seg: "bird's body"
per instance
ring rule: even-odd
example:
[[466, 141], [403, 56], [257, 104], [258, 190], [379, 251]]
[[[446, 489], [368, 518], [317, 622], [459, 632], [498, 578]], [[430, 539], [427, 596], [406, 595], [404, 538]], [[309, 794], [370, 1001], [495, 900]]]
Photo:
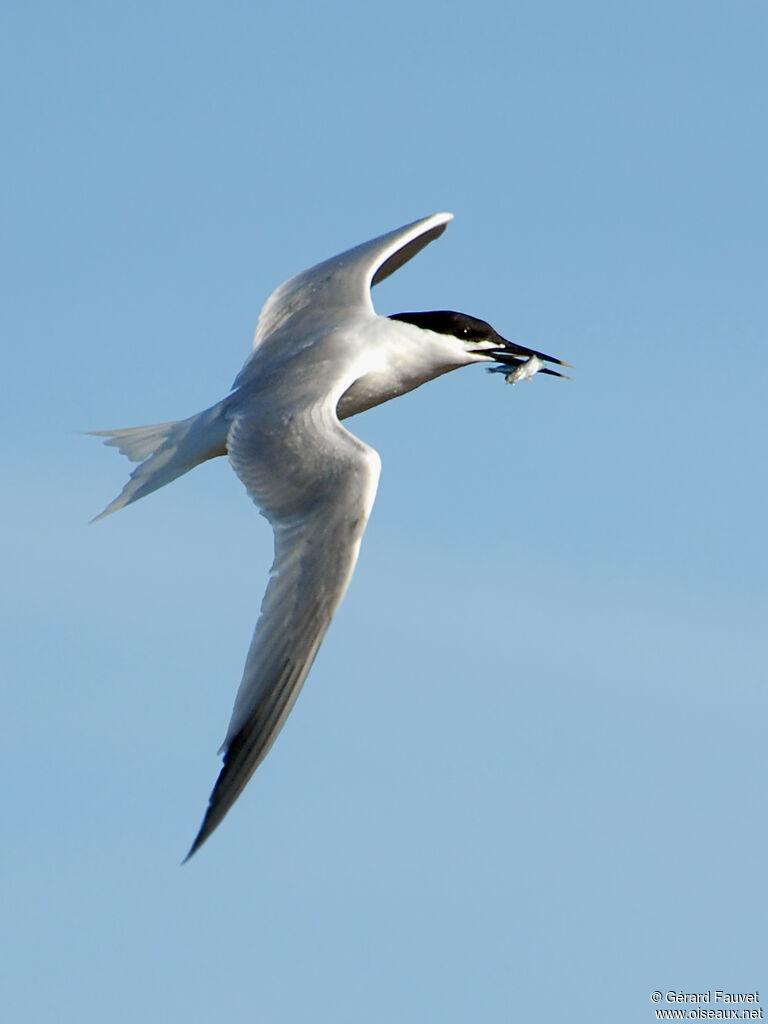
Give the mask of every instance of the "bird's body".
[[157, 489], [207, 459], [225, 454], [275, 532], [275, 559], [224, 744], [224, 765], [212, 794], [206, 816], [189, 854], [193, 853], [221, 821], [272, 744], [293, 705], [332, 618], [347, 589], [376, 492], [380, 468], [379, 455], [343, 427], [341, 420], [398, 396], [446, 372], [476, 362], [501, 361], [513, 373], [535, 360], [544, 373], [558, 374], [537, 361], [561, 362], [503, 340], [486, 322], [452, 312], [398, 314], [389, 318], [376, 315], [369, 290], [443, 232], [452, 215], [437, 214], [375, 239], [300, 274], [275, 290], [261, 313], [252, 352], [235, 381], [230, 395], [209, 409], [186, 420], [156, 426], [97, 432], [139, 464], [120, 496], [104, 510], [102, 517]]

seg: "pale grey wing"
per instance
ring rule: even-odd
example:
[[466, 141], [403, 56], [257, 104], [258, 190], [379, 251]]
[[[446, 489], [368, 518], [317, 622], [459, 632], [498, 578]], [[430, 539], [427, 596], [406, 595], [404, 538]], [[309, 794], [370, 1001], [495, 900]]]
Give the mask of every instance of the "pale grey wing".
[[205, 818], [188, 856], [193, 854], [222, 820], [273, 743], [295, 701], [329, 625], [347, 589], [376, 492], [380, 467], [378, 454], [343, 428], [335, 415], [334, 402], [297, 412], [289, 425], [264, 427], [263, 418], [240, 416], [233, 421], [228, 442], [231, 463], [275, 531], [275, 558], [224, 745], [224, 764], [210, 798]]
[[269, 297], [261, 313], [254, 339], [255, 348], [287, 323], [291, 318], [311, 304], [314, 312], [321, 313], [326, 310], [341, 308], [351, 311], [358, 310], [374, 313], [370, 288], [387, 278], [431, 242], [442, 234], [453, 215], [449, 213], [439, 213], [404, 226], [329, 259], [303, 272], [284, 283]]

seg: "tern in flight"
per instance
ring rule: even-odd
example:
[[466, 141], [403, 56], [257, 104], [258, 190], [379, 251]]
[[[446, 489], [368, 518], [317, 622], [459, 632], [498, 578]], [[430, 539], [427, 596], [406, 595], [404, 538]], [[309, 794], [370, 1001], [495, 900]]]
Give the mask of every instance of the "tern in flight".
[[259, 318], [252, 352], [234, 382], [231, 394], [210, 408], [182, 421], [96, 433], [138, 465], [120, 495], [97, 518], [101, 518], [160, 488], [208, 459], [225, 455], [274, 531], [275, 557], [223, 746], [223, 765], [187, 860], [219, 825], [274, 742], [295, 701], [352, 576], [362, 537], [375, 497], [380, 469], [379, 455], [341, 425], [345, 419], [408, 392], [445, 373], [475, 363], [490, 363], [512, 383], [538, 372], [564, 377], [544, 363], [569, 364], [504, 339], [485, 321], [453, 311], [410, 312], [387, 316], [376, 315], [369, 291], [442, 234], [453, 215], [441, 213], [411, 223], [314, 266], [283, 284], [268, 299]]

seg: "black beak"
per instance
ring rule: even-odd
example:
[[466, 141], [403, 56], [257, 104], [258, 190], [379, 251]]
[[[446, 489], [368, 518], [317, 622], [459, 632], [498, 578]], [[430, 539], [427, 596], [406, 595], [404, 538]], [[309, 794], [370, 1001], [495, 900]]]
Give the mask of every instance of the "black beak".
[[[509, 341], [496, 332], [488, 339], [499, 347], [482, 350], [483, 354], [490, 356], [502, 364], [515, 367], [522, 365], [534, 356], [543, 362], [547, 362], [570, 368], [571, 364], [543, 353]], [[567, 375], [543, 366], [539, 372], [550, 375], [568, 379]]]

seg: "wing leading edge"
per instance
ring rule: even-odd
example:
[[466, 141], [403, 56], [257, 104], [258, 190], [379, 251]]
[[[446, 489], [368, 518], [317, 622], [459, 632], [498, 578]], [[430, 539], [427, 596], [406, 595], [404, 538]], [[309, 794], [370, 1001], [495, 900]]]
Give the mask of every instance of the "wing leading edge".
[[370, 292], [371, 287], [383, 281], [412, 258], [427, 245], [441, 235], [454, 215], [450, 213], [438, 213], [411, 223], [360, 245], [320, 263], [285, 282], [269, 298], [262, 309], [254, 339], [254, 348], [281, 327], [293, 316], [311, 303], [314, 311], [343, 307], [350, 312], [357, 308], [374, 313]]

